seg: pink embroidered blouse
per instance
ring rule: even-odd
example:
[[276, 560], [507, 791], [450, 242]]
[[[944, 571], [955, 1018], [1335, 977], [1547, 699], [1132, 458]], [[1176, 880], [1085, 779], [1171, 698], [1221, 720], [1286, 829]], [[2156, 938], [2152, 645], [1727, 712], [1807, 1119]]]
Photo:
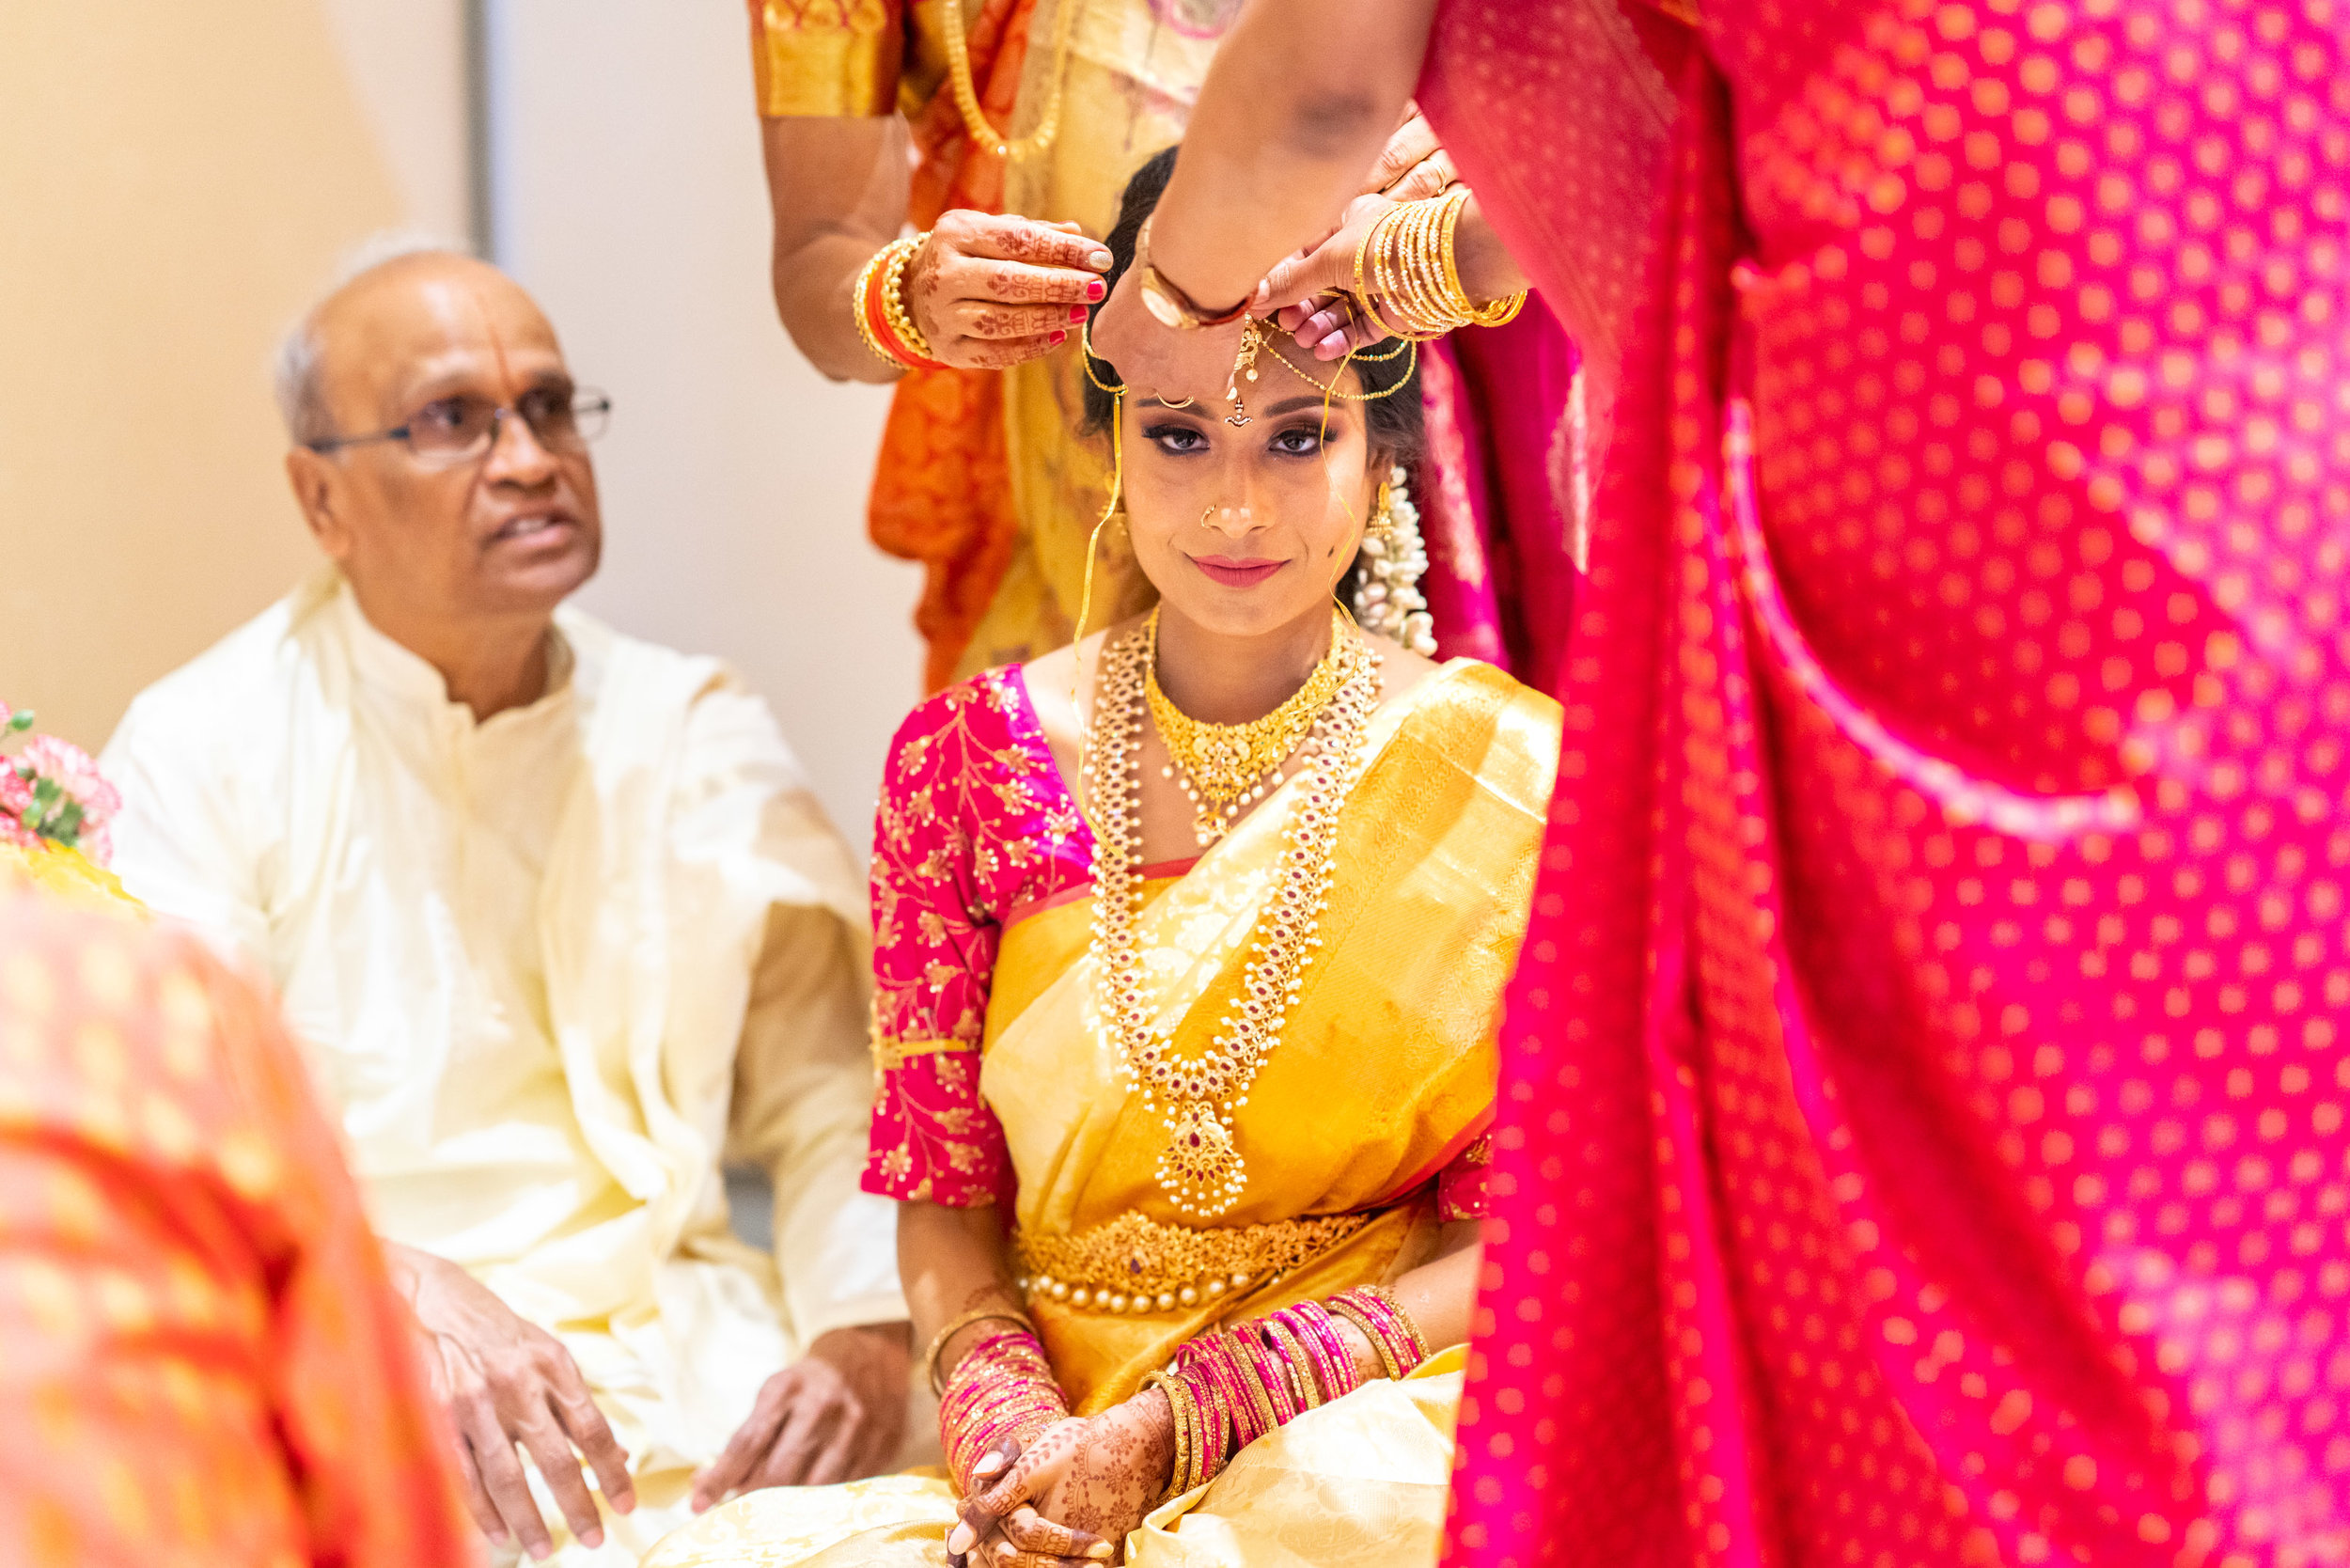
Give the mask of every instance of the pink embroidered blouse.
[[[1042, 734], [1019, 666], [989, 671], [941, 692], [914, 710], [894, 739], [878, 809], [870, 878], [874, 939], [874, 1037], [878, 1080], [864, 1187], [889, 1198], [960, 1206], [1010, 1202], [1017, 1185], [1001, 1125], [979, 1094], [979, 1057], [993, 970], [1008, 915], [1091, 884], [1093, 839]], [[1447, 1219], [1483, 1216], [1487, 1143], [1480, 1137], [1438, 1175], [1440, 1210]]]

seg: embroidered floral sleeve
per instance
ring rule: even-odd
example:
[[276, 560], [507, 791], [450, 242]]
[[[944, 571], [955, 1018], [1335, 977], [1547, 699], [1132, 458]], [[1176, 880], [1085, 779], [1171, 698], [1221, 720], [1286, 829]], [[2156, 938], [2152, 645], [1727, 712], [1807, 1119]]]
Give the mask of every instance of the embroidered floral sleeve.
[[1438, 1207], [1441, 1220], [1484, 1219], [1489, 1214], [1488, 1170], [1492, 1154], [1490, 1135], [1478, 1137], [1438, 1174]]
[[877, 1088], [864, 1187], [890, 1198], [967, 1206], [1010, 1200], [1014, 1182], [1000, 1126], [979, 1094], [980, 1046], [1004, 912], [1083, 878], [1089, 864], [1089, 837], [1064, 790], [1014, 670], [993, 671], [943, 692], [915, 711], [899, 731], [885, 773], [874, 839], [871, 893], [874, 932], [874, 1043]]

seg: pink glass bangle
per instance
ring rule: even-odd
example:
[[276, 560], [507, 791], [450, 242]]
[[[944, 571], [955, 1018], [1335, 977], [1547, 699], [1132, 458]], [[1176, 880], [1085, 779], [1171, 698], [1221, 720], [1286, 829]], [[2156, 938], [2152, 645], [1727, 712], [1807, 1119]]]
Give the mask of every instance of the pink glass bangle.
[[1351, 1356], [1327, 1310], [1315, 1302], [1301, 1303], [1275, 1314], [1275, 1320], [1284, 1324], [1299, 1341], [1320, 1382], [1324, 1402], [1334, 1401], [1352, 1391], [1360, 1383]]
[[1391, 1294], [1376, 1286], [1365, 1286], [1343, 1292], [1328, 1299], [1328, 1307], [1355, 1323], [1371, 1341], [1389, 1378], [1402, 1378], [1428, 1356], [1423, 1339]]

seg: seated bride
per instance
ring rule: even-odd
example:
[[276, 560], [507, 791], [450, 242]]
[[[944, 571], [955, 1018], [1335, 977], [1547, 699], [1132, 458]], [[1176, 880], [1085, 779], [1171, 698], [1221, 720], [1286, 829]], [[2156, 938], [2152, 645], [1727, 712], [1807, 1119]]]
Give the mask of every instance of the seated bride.
[[[886, 771], [873, 867], [880, 1088], [865, 1185], [899, 1200], [901, 1273], [935, 1387], [950, 1481], [902, 1477], [745, 1495], [665, 1540], [646, 1568], [728, 1564], [1192, 1563], [1433, 1563], [1439, 1546], [1463, 1354], [1474, 1309], [1499, 1003], [1524, 932], [1560, 729], [1556, 704], [1474, 660], [1435, 664], [1411, 580], [1425, 561], [1398, 478], [1422, 438], [1412, 347], [1390, 343], [1328, 370], [1255, 326], [1184, 334], [1183, 380], [1144, 389], [1094, 358], [1088, 413], [1118, 452], [1124, 527], [1159, 607], [1061, 652], [977, 677], [924, 703], [901, 729]], [[1110, 243], [1121, 276], [1172, 165], [1164, 153], [1135, 177]]]

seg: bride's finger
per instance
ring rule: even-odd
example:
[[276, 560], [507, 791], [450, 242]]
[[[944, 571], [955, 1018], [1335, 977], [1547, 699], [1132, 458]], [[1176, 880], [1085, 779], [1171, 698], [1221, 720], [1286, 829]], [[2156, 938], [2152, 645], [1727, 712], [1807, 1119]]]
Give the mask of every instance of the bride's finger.
[[[971, 1479], [975, 1495], [982, 1483], [1000, 1474], [1020, 1456], [1022, 1446], [1015, 1437], [1006, 1436], [997, 1440], [973, 1464]], [[946, 1544], [951, 1559], [962, 1560], [986, 1533], [993, 1523], [992, 1518], [984, 1518], [979, 1522], [959, 1522], [950, 1531]], [[964, 1568], [962, 1561], [956, 1560], [951, 1568]]]
[[1110, 1544], [1085, 1530], [1060, 1525], [1042, 1516], [1032, 1506], [1023, 1505], [1009, 1515], [1001, 1529], [1005, 1537], [1022, 1552], [1052, 1558], [1106, 1560], [1111, 1554]]

